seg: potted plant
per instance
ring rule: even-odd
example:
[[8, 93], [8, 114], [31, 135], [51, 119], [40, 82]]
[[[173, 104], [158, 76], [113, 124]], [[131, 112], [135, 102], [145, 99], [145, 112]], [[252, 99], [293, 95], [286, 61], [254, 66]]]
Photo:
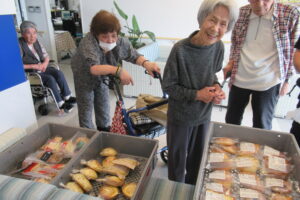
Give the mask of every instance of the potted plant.
[[[126, 22], [126, 24], [124, 27], [126, 28], [129, 35], [127, 36], [131, 43], [133, 47], [137, 49], [142, 47], [146, 45], [146, 44], [141, 41], [143, 35], [146, 34], [154, 43], [156, 40], [155, 35], [153, 32], [149, 31], [141, 31], [140, 29], [135, 15], [132, 16], [132, 27], [129, 26], [128, 19], [128, 15], [124, 13], [125, 12], [121, 9], [120, 8], [116, 2], [114, 1], [113, 3], [119, 14]], [[121, 36], [125, 36], [125, 34], [124, 32], [120, 32]]]

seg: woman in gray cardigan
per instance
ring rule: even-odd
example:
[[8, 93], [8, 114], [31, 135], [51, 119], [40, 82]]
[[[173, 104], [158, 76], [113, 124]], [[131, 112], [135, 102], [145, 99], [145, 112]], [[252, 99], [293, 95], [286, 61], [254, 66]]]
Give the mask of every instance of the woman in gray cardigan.
[[194, 32], [187, 38], [180, 41], [174, 45], [169, 57], [164, 71], [163, 84], [163, 89], [169, 96], [169, 101], [167, 127], [168, 165], [168, 176], [170, 180], [191, 184], [195, 184], [200, 164], [203, 145], [210, 120], [212, 107], [213, 103], [218, 104], [226, 97], [220, 86], [217, 78], [215, 74], [221, 70], [224, 54], [224, 46], [221, 39], [226, 32], [231, 30], [237, 15], [237, 10], [234, 0], [204, 0], [198, 12], [198, 21], [200, 30]]
[[93, 17], [90, 27], [90, 31], [81, 41], [76, 53], [72, 58], [71, 65], [74, 77], [75, 88], [77, 99], [80, 127], [94, 128], [92, 118], [93, 108], [95, 111], [95, 116], [97, 128], [98, 130], [109, 131], [110, 121], [110, 115], [109, 90], [108, 86], [103, 83], [103, 80], [108, 79], [108, 75], [115, 75], [119, 77], [122, 84], [133, 84], [133, 80], [127, 71], [119, 67], [122, 61], [123, 60], [142, 66], [152, 75], [152, 71], [160, 72], [160, 69], [156, 64], [147, 60], [132, 47], [128, 39], [117, 36], [119, 35], [121, 27], [119, 21], [113, 14], [107, 11], [101, 10]]

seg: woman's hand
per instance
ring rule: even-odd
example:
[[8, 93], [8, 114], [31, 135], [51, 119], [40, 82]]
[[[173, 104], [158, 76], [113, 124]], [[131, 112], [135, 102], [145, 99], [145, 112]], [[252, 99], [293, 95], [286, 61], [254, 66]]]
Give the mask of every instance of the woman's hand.
[[202, 89], [197, 91], [196, 98], [196, 100], [203, 101], [204, 103], [208, 103], [214, 100], [215, 97], [217, 96], [216, 91], [216, 87], [206, 87]]
[[216, 88], [215, 92], [216, 96], [214, 97], [213, 102], [215, 104], [220, 104], [222, 100], [226, 98], [225, 92], [223, 91], [219, 84], [215, 84], [214, 87]]
[[134, 85], [132, 78], [128, 72], [124, 69], [122, 69], [119, 76], [121, 83], [121, 84], [126, 85], [130, 85], [128, 84]]
[[160, 69], [158, 65], [154, 62], [146, 61], [144, 64], [144, 68], [146, 69], [150, 76], [151, 75], [153, 78], [154, 74], [153, 76], [153, 71], [158, 72], [156, 73], [160, 73]]

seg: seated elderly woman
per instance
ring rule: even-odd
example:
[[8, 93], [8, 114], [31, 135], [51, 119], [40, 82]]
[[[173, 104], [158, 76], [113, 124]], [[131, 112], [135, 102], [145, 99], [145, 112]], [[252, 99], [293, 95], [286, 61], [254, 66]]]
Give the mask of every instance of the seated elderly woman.
[[40, 75], [44, 85], [50, 88], [54, 95], [56, 101], [58, 105], [61, 110], [67, 113], [72, 110], [73, 106], [76, 102], [76, 98], [71, 96], [71, 92], [69, 88], [66, 80], [63, 73], [59, 70], [53, 67], [49, 67], [49, 58], [48, 54], [45, 49], [42, 45], [37, 39], [37, 29], [35, 23], [28, 21], [24, 21], [20, 26], [21, 35], [23, 35], [19, 38], [19, 42], [21, 53], [22, 59], [24, 66], [25, 70], [31, 69], [37, 71]]

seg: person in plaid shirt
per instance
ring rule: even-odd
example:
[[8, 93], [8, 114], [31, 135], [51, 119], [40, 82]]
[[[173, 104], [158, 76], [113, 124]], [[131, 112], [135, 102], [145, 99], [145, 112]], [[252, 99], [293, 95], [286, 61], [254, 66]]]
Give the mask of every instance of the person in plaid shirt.
[[223, 69], [224, 77], [231, 71], [229, 100], [228, 101], [228, 107], [225, 120], [228, 123], [240, 125], [243, 117], [244, 110], [248, 103], [251, 95], [251, 102], [253, 113], [253, 127], [268, 129], [272, 129], [272, 120], [275, 107], [278, 101], [279, 95], [283, 95], [287, 93], [288, 89], [288, 82], [293, 70], [293, 60], [294, 46], [298, 35], [299, 11], [294, 7], [277, 3], [276, 0], [248, 0], [250, 4], [240, 8], [240, 14], [232, 33], [232, 43], [230, 55], [230, 59], [226, 67]]

